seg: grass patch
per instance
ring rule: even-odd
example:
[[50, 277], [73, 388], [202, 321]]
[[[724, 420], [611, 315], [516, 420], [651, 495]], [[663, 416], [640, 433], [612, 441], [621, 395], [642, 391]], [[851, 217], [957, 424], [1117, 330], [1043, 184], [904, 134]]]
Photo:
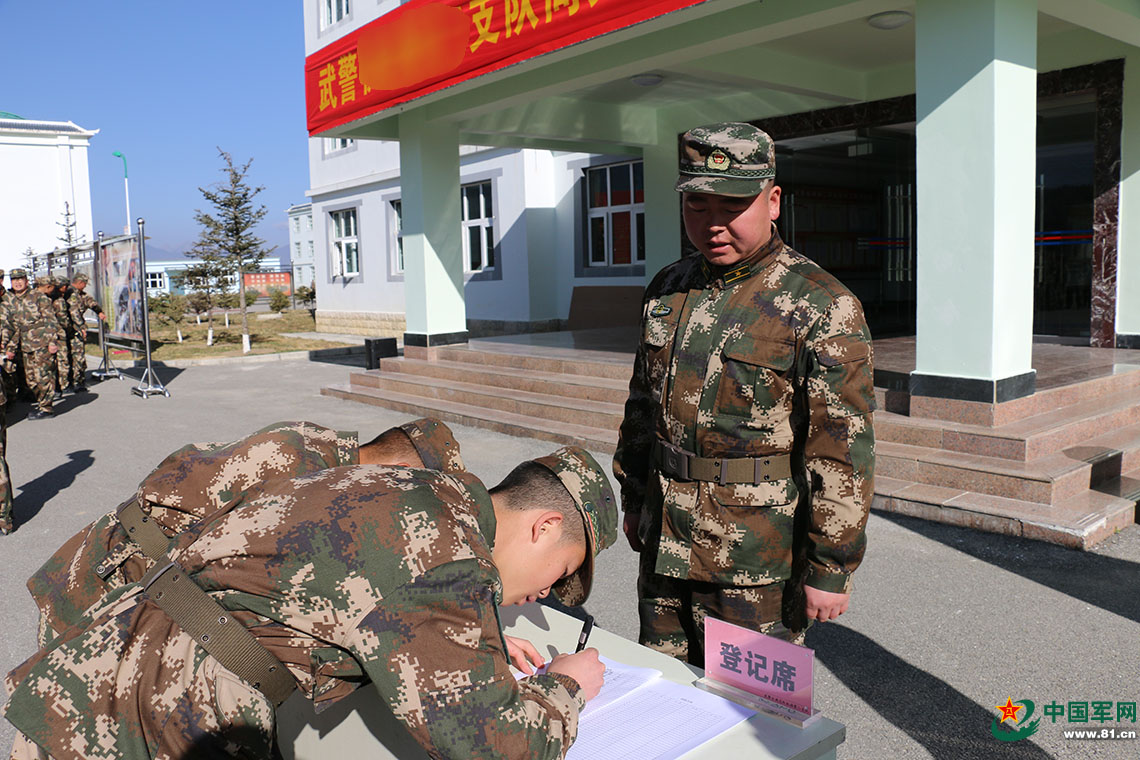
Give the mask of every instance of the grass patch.
[[[200, 326], [191, 318], [181, 324], [183, 342], [179, 344], [175, 326], [151, 314], [150, 329], [153, 361], [159, 362], [167, 360], [242, 356], [241, 313], [230, 313], [230, 328], [225, 327], [222, 315], [214, 315], [214, 345], [206, 346], [207, 323], [204, 315]], [[285, 336], [281, 333], [315, 332], [315, 318], [306, 310], [285, 310], [279, 319], [258, 319], [258, 315], [266, 312], [249, 312], [251, 352], [245, 355], [279, 353], [293, 351], [323, 349], [348, 346], [352, 344], [319, 340], [302, 339]]]

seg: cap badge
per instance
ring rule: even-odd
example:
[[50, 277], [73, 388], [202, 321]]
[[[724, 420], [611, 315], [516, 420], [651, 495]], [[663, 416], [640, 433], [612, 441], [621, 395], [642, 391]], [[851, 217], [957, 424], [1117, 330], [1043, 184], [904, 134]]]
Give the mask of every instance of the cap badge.
[[718, 171], [726, 171], [730, 165], [730, 159], [728, 155], [721, 150], [718, 149], [709, 154], [706, 160], [706, 168]]
[[649, 313], [650, 316], [657, 317], [662, 317], [672, 313], [672, 308], [663, 304], [657, 304]]

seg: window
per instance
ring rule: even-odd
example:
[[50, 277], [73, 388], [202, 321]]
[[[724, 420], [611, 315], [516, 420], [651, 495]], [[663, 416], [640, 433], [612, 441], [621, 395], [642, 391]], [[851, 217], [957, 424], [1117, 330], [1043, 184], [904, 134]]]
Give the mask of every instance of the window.
[[359, 275], [359, 251], [356, 209], [348, 209], [343, 211], [331, 212], [330, 217], [332, 224], [332, 241], [333, 267], [332, 272], [333, 276], [349, 277]]
[[146, 273], [147, 287], [148, 290], [165, 290], [166, 284], [165, 272], [161, 271]]
[[355, 144], [352, 138], [323, 138], [324, 154], [327, 156], [345, 150]]
[[292, 221], [293, 221], [293, 229], [294, 233], [300, 233], [300, 217], [294, 217]]
[[586, 182], [588, 197], [588, 249], [586, 253], [587, 266], [606, 266], [627, 265], [645, 262], [644, 226], [645, 220], [643, 163], [639, 161], [587, 169]]
[[302, 251], [301, 241], [300, 243], [299, 241], [294, 243], [294, 247], [293, 260], [300, 260]]
[[463, 251], [466, 271], [477, 272], [494, 268], [494, 219], [492, 199], [492, 183], [489, 181], [461, 187], [461, 207]]
[[402, 203], [400, 200], [390, 201], [393, 214], [394, 248], [396, 255], [394, 265], [394, 270], [396, 274], [402, 274], [405, 268], [404, 261], [404, 246], [402, 226]]
[[305, 218], [305, 227], [306, 231], [311, 231], [313, 226], [312, 215], [307, 213], [304, 218]]
[[321, 29], [323, 30], [345, 18], [350, 13], [349, 0], [319, 0], [321, 17]]

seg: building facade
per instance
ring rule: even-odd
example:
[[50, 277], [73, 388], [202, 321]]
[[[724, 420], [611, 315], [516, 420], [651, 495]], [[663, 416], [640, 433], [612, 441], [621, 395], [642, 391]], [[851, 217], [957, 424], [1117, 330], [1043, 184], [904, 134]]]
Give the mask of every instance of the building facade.
[[289, 231], [289, 247], [294, 287], [314, 287], [316, 280], [312, 207], [310, 203], [292, 205], [287, 211]]
[[[939, 398], [998, 403], [1034, 393], [1031, 349], [1034, 333], [1097, 346], [1140, 346], [1140, 291], [1139, 190], [1133, 188], [1140, 152], [1140, 87], [1128, 73], [1140, 65], [1140, 10], [1119, 0], [817, 0], [795, 3], [695, 0], [522, 3], [415, 0], [369, 5], [306, 3], [306, 79], [319, 287], [326, 277], [335, 296], [321, 304], [348, 312], [403, 313], [406, 345], [429, 347], [466, 338], [483, 318], [531, 323], [568, 318], [582, 268], [591, 268], [595, 235], [611, 248], [626, 234], [625, 218], [594, 219], [602, 178], [587, 171], [601, 156], [639, 166], [643, 243], [629, 224], [643, 262], [590, 281], [595, 285], [640, 284], [683, 251], [675, 178], [678, 135], [690, 126], [717, 121], [750, 121], [777, 139], [779, 182], [785, 190], [781, 232], [792, 244], [839, 276], [863, 299], [875, 335], [916, 335], [916, 368], [908, 380], [913, 402]], [[412, 73], [384, 65], [378, 43], [429, 13], [444, 13], [466, 29], [466, 47], [427, 34], [424, 59]], [[456, 190], [490, 179], [501, 281], [470, 272], [470, 213]], [[393, 249], [403, 253], [403, 290], [364, 285], [377, 266], [388, 283]], [[384, 192], [400, 195], [397, 221], [384, 205]], [[501, 247], [520, 234], [525, 257]], [[508, 193], [522, 196], [522, 212], [511, 214]], [[526, 277], [506, 280], [522, 259]], [[365, 181], [376, 195], [368, 202], [358, 191]], [[613, 205], [612, 177], [607, 176], [606, 202]]]
[[99, 130], [86, 130], [71, 122], [31, 120], [0, 111], [0, 228], [3, 232], [0, 254], [0, 269], [8, 270], [28, 264], [25, 253], [29, 248], [40, 254], [63, 246], [65, 215], [69, 213], [77, 243], [93, 240], [93, 227], [87, 150], [90, 140]]

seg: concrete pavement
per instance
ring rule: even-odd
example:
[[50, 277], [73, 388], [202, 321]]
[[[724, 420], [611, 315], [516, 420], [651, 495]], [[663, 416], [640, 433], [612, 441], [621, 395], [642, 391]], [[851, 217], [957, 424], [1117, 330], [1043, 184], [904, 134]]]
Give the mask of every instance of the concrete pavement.
[[[837, 622], [815, 627], [807, 637], [817, 654], [817, 705], [826, 715], [847, 725], [847, 741], [839, 749], [840, 759], [1140, 758], [1140, 740], [1066, 740], [1061, 730], [1112, 728], [1140, 732], [1140, 723], [1073, 724], [1044, 718], [1035, 736], [1010, 744], [990, 737], [990, 722], [1006, 699], [1035, 701], [1039, 716], [1049, 702], [1140, 702], [1140, 526], [1133, 526], [1089, 553], [889, 515], [871, 515], [868, 556], [857, 574], [852, 609]], [[232, 440], [279, 419], [304, 419], [336, 428], [358, 430], [364, 440], [405, 419], [405, 415], [319, 395], [320, 386], [345, 380], [349, 364], [291, 361], [157, 369], [172, 396], [143, 399], [130, 394], [130, 378], [92, 385], [93, 394], [65, 398], [56, 419], [25, 421], [26, 403], [9, 411], [8, 458], [15, 489], [18, 532], [0, 539], [0, 572], [4, 617], [0, 624], [0, 670], [6, 672], [33, 652], [36, 612], [23, 584], [60, 543], [93, 519], [122, 501], [164, 455], [191, 441]], [[620, 544], [602, 555], [589, 609], [602, 627], [636, 639], [635, 556]], [[468, 467], [492, 485], [517, 462], [552, 451], [555, 445], [455, 425]], [[14, 732], [0, 721], [0, 750], [9, 749]], [[360, 355], [339, 360], [360, 364]], [[607, 468], [611, 457], [595, 454]]]

